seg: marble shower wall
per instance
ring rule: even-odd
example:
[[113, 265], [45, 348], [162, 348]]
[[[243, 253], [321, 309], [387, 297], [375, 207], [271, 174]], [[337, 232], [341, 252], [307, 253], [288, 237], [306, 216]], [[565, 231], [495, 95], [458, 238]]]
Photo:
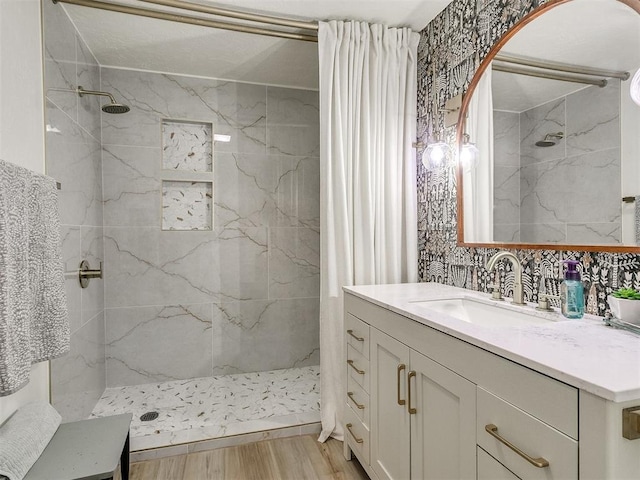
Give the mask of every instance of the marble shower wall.
[[520, 196], [520, 115], [516, 112], [494, 110], [493, 114], [494, 144], [494, 227], [493, 238], [497, 241], [520, 241]]
[[45, 0], [42, 4], [44, 11], [44, 50], [46, 102], [46, 172], [63, 185], [59, 195], [59, 205], [62, 228], [61, 235], [71, 333], [71, 350], [69, 354], [51, 361], [51, 379], [52, 403], [66, 421], [87, 418], [104, 390], [106, 385], [104, 303], [103, 281], [93, 279], [87, 289], [81, 289], [77, 277], [78, 266], [82, 259], [87, 259], [94, 268], [103, 260], [102, 170], [101, 161], [100, 104], [97, 97], [79, 97], [74, 91], [79, 84], [86, 89], [98, 89], [100, 85], [100, 73], [98, 64], [80, 37], [60, 5]]
[[[620, 87], [620, 81], [614, 79], [604, 88], [591, 86], [520, 113], [494, 111], [494, 239], [498, 241], [534, 243], [602, 244], [620, 244], [621, 240]], [[562, 132], [565, 137], [552, 146], [542, 147], [534, 145], [548, 134]], [[607, 185], [606, 189], [593, 188], [599, 184]]]
[[[620, 80], [611, 80], [605, 88], [592, 86], [520, 113], [520, 205], [521, 224], [520, 241], [530, 243], [621, 244], [621, 231]], [[535, 142], [543, 139], [547, 133], [564, 132], [565, 137], [552, 147], [536, 147]], [[596, 188], [604, 184], [607, 188]]]
[[[446, 100], [466, 90], [476, 70], [491, 48], [509, 28], [534, 9], [546, 2], [539, 0], [453, 0], [421, 33], [421, 39], [418, 49], [418, 137], [425, 143], [433, 137], [434, 125], [441, 125], [443, 119], [434, 117], [435, 103], [439, 105], [441, 113]], [[485, 261], [498, 250], [491, 248], [469, 248], [457, 246], [456, 168], [450, 158], [443, 167], [434, 171], [426, 171], [420, 163], [418, 169], [419, 257], [419, 273], [421, 281], [432, 281], [485, 292], [492, 279], [484, 268]], [[593, 252], [539, 250], [514, 250], [524, 265], [524, 287], [526, 300], [535, 301], [542, 287], [549, 293], [557, 293], [560, 274], [559, 265], [562, 260], [569, 258], [580, 260], [583, 268], [583, 279], [587, 286], [587, 312], [601, 314], [607, 309], [606, 297], [612, 290], [624, 286], [640, 287], [640, 255]], [[513, 286], [513, 276], [509, 266], [501, 265], [499, 272], [503, 293], [511, 297]], [[455, 140], [455, 130], [449, 129], [444, 132], [448, 141], [453, 145]], [[594, 136], [596, 146], [601, 142]]]
[[[319, 118], [318, 92], [111, 68], [101, 68], [102, 86], [132, 107], [128, 115], [104, 116], [102, 122], [107, 382], [110, 387], [230, 373], [236, 373], [315, 365], [319, 363]], [[231, 135], [230, 143], [213, 142], [213, 224], [210, 230], [162, 231], [162, 181], [169, 175], [162, 165], [162, 120], [199, 122], [211, 125], [213, 134]], [[187, 161], [176, 169], [191, 169]], [[172, 195], [181, 195], [174, 187]]]

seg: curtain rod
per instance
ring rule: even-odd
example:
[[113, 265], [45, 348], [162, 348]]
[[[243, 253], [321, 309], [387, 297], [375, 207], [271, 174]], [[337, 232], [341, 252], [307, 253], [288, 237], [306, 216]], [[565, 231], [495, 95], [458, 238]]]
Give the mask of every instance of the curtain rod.
[[114, 3], [97, 1], [98, 0], [51, 0], [55, 3], [65, 3], [99, 9], [151, 18], [201, 26], [248, 33], [282, 38], [313, 42], [317, 42], [317, 36], [313, 34], [293, 33], [270, 29], [225, 22], [184, 15], [175, 14]]
[[180, 0], [139, 0], [147, 3], [203, 13], [245, 20], [249, 21], [310, 30], [318, 30], [318, 26], [317, 22], [308, 22], [262, 14], [243, 12], [224, 8], [192, 3]]
[[544, 69], [583, 75], [599, 76], [607, 78], [618, 78], [622, 80], [627, 80], [630, 76], [630, 72], [595, 68], [568, 64], [537, 59], [529, 57], [511, 55], [507, 54], [498, 54], [493, 58], [497, 61]]
[[492, 70], [503, 72], [542, 78], [579, 83], [595, 85], [600, 87], [604, 87], [608, 84], [606, 79], [597, 79], [584, 75], [569, 73], [552, 72], [548, 71], [528, 69], [529, 68], [501, 64], [496, 62], [492, 63]]

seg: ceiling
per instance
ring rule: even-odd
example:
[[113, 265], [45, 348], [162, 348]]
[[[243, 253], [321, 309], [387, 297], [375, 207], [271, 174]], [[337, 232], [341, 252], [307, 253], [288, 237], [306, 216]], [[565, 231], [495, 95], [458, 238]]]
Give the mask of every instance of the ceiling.
[[[65, 9], [83, 38], [101, 65], [225, 79], [275, 85], [281, 85], [312, 89], [318, 89], [318, 57], [316, 43], [275, 38], [158, 20], [66, 4]], [[451, 0], [231, 0], [216, 2], [199, 1], [204, 4], [306, 20], [352, 19], [395, 26], [408, 26], [420, 32]], [[134, 0], [119, 0], [118, 3], [134, 5], [143, 8], [150, 8], [149, 4]], [[217, 19], [229, 22], [238, 22], [234, 19]], [[167, 11], [172, 9], [156, 8]]]
[[[640, 67], [640, 15], [618, 0], [579, 0], [558, 5], [520, 30], [504, 47], [500, 52], [583, 66], [633, 72]], [[494, 109], [521, 112], [586, 87], [588, 85], [496, 72], [492, 73]], [[628, 80], [621, 85], [630, 85]]]

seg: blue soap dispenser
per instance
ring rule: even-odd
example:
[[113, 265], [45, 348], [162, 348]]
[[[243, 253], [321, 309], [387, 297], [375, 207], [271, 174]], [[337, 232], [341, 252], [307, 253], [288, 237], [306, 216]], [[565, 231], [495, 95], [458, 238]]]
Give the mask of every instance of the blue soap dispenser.
[[578, 319], [583, 317], [584, 313], [584, 289], [580, 273], [577, 268], [580, 262], [573, 260], [565, 260], [566, 269], [564, 275], [564, 280], [560, 286], [561, 307], [561, 311], [564, 316], [571, 319]]

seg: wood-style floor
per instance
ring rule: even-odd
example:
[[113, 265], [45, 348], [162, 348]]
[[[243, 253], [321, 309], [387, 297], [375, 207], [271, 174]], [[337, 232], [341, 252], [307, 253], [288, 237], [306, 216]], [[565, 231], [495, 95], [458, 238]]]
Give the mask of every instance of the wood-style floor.
[[248, 444], [208, 451], [164, 458], [131, 464], [130, 480], [304, 480], [308, 479], [335, 480], [368, 480], [368, 476], [356, 460], [346, 461], [342, 453], [342, 442], [332, 439], [324, 443], [319, 443], [316, 436], [310, 435], [269, 440]]

